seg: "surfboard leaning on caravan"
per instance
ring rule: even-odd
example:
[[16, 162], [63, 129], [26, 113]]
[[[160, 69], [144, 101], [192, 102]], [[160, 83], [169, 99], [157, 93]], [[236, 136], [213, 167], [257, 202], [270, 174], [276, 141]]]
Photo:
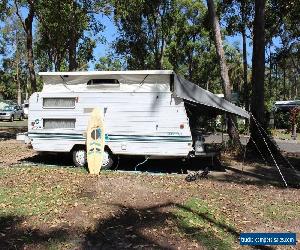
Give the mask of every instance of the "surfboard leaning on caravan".
[[164, 158], [174, 157], [185, 158], [194, 152], [195, 139], [192, 135], [186, 108], [188, 103], [201, 107], [206, 106], [222, 112], [227, 112], [248, 119], [250, 115], [241, 108], [188, 81], [169, 70], [156, 70], [152, 71], [119, 71], [65, 72], [41, 72], [44, 84], [42, 91], [33, 94], [29, 99], [28, 131], [27, 135], [34, 150], [39, 151], [62, 152], [72, 152], [75, 165], [82, 166], [86, 164], [86, 132], [89, 118], [93, 109], [98, 108], [103, 112], [105, 129], [105, 160], [110, 168], [115, 155], [137, 155], [155, 158]]
[[87, 161], [88, 165], [89, 172], [92, 174], [99, 174], [102, 164], [104, 155], [105, 135], [103, 116], [102, 112], [99, 108], [95, 108], [91, 113], [89, 120], [87, 129], [86, 142]]

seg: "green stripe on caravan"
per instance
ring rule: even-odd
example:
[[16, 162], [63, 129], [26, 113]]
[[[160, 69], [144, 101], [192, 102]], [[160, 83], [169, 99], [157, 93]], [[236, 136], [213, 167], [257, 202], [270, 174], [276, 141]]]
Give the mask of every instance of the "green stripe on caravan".
[[[121, 135], [109, 134], [105, 137], [106, 141], [157, 141], [162, 141], [179, 142], [177, 141], [184, 142], [189, 142], [193, 139], [189, 136], [166, 136], [144, 135]], [[57, 133], [29, 133], [28, 136], [32, 138], [41, 139], [48, 139], [53, 140], [57, 139], [78, 140], [85, 140], [86, 138], [81, 134], [77, 134]]]

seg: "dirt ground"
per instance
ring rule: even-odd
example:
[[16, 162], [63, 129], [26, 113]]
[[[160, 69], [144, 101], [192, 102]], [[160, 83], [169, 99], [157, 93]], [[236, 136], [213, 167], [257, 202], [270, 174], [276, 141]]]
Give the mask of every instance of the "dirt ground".
[[[300, 190], [295, 188], [283, 188], [280, 177], [276, 169], [259, 163], [237, 162], [225, 156], [220, 163], [214, 163], [213, 170], [207, 178], [192, 182], [186, 182], [184, 173], [189, 166], [179, 161], [151, 161], [134, 172], [136, 162], [128, 160], [121, 160], [117, 171], [106, 171], [97, 176], [91, 176], [83, 169], [73, 169], [70, 157], [63, 155], [38, 155], [32, 150], [8, 136], [0, 141], [0, 249], [156, 249], [240, 249], [238, 237], [240, 232], [296, 232], [300, 236]], [[197, 169], [208, 165], [211, 159], [191, 163], [190, 168]], [[285, 169], [285, 175], [293, 175], [292, 170]]]

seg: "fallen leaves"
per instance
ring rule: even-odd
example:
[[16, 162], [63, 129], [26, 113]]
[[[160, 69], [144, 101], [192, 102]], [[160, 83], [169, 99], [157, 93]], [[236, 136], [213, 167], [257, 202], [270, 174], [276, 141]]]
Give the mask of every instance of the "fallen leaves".
[[[271, 186], [263, 187], [225, 182], [220, 182], [208, 179], [193, 184], [184, 182], [183, 177], [166, 175], [162, 176], [154, 176], [146, 174], [135, 174], [114, 172], [96, 176], [90, 176], [76, 169], [32, 166], [4, 167], [0, 168], [0, 215], [14, 214], [26, 216], [26, 221], [21, 226], [27, 227], [32, 226], [50, 228], [59, 228], [63, 225], [79, 228], [83, 231], [90, 229], [97, 229], [97, 222], [108, 220], [117, 221], [126, 220], [123, 228], [113, 226], [105, 230], [123, 230], [129, 235], [128, 239], [133, 241], [139, 239], [141, 232], [135, 229], [136, 224], [145, 224], [143, 233], [144, 237], [154, 238], [159, 241], [171, 243], [182, 241], [182, 245], [187, 244], [193, 248], [201, 247], [201, 241], [192, 241], [179, 233], [171, 213], [172, 208], [168, 208], [161, 211], [166, 217], [159, 225], [154, 223], [159, 220], [159, 216], [148, 208], [144, 214], [140, 214], [139, 209], [160, 204], [170, 203], [183, 204], [191, 197], [195, 197], [206, 202], [209, 213], [204, 214], [211, 219], [220, 220], [224, 217], [222, 222], [228, 225], [232, 222], [238, 231], [246, 231], [252, 228], [261, 228], [265, 230], [271, 230], [270, 224], [278, 231], [285, 229], [293, 230], [298, 225], [292, 223], [299, 212], [299, 205], [300, 190], [290, 189], [283, 190]], [[211, 222], [207, 222], [208, 228], [193, 220], [187, 220], [189, 224], [196, 228], [200, 228], [204, 231], [210, 231], [214, 234], [219, 234]], [[123, 216], [129, 211], [122, 207], [134, 207], [134, 222], [129, 221]], [[148, 244], [138, 244], [126, 243], [124, 247], [134, 248]], [[15, 150], [9, 157], [19, 160], [12, 154], [19, 154]], [[153, 221], [153, 225], [147, 225], [148, 221]], [[180, 247], [180, 243], [176, 247]]]

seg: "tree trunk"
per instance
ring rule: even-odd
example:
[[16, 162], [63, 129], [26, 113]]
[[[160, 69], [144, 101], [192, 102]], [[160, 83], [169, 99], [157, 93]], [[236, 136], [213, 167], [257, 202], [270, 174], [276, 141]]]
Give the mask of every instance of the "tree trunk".
[[275, 83], [273, 95], [275, 98], [276, 99], [277, 99], [277, 95], [278, 91], [277, 92], [278, 88], [277, 90], [278, 80], [278, 65], [279, 64], [275, 63]]
[[283, 94], [283, 99], [286, 100], [286, 90], [287, 92], [286, 85], [286, 69], [285, 64], [284, 62], [283, 69], [283, 87], [284, 85]]
[[19, 65], [20, 61], [18, 56], [17, 58], [16, 69], [16, 73], [17, 89], [17, 101], [18, 105], [21, 105], [21, 87], [20, 80], [19, 69]]
[[[255, 14], [253, 30], [253, 45], [252, 68], [252, 87], [251, 110], [252, 114], [261, 125], [265, 127], [264, 98], [264, 88], [265, 66], [265, 0], [255, 0]], [[252, 128], [255, 124], [252, 120]], [[257, 131], [252, 129], [250, 133]]]
[[269, 67], [269, 81], [268, 85], [269, 91], [269, 98], [272, 98], [272, 66], [273, 68], [272, 63], [272, 53], [270, 48], [269, 47], [270, 52]]
[[[249, 146], [255, 150], [256, 147], [263, 151], [266, 156], [270, 153], [266, 149], [265, 142], [269, 140], [269, 138], [265, 137], [261, 130], [258, 126], [266, 127], [264, 103], [264, 88], [265, 66], [265, 0], [255, 0], [255, 14], [253, 28], [253, 44], [252, 67], [252, 85], [251, 108], [251, 112], [253, 116], [250, 122], [251, 142]], [[272, 145], [268, 145], [274, 153], [274, 149]]]
[[[77, 69], [78, 65], [77, 63], [76, 52], [77, 42], [78, 40], [76, 36], [76, 32], [74, 31], [72, 32], [71, 32], [69, 40], [68, 45], [69, 64], [69, 71], [73, 71]], [[77, 4], [76, 6], [76, 1], [73, 1], [73, 12], [72, 19], [71, 21], [75, 23], [77, 21], [76, 14]], [[71, 26], [71, 31], [72, 31], [73, 26], [72, 28]]]
[[[218, 18], [216, 14], [213, 0], [207, 0], [208, 9], [213, 30], [214, 40], [218, 59], [220, 66], [221, 71], [222, 85], [225, 99], [229, 101], [231, 101], [231, 88], [225, 56], [223, 47], [222, 42], [220, 27]], [[228, 128], [228, 132], [229, 136], [232, 141], [234, 146], [238, 147], [239, 149], [241, 145], [238, 131], [237, 130], [237, 126], [235, 122], [234, 116], [232, 114], [228, 114]]]
[[25, 96], [25, 100], [28, 100], [29, 99], [29, 95], [28, 91], [29, 87], [28, 77], [26, 77], [26, 89]]
[[26, 41], [27, 54], [28, 64], [29, 76], [31, 87], [31, 92], [35, 92], [37, 91], [36, 78], [34, 66], [33, 44], [32, 27], [34, 16], [34, 8], [32, 4], [30, 4], [29, 7], [29, 12], [27, 18], [25, 19], [25, 23]]
[[71, 37], [69, 44], [69, 71], [73, 71], [76, 70], [78, 65], [77, 66], [76, 57], [76, 44], [75, 39], [72, 39]]
[[297, 124], [295, 121], [292, 125], [292, 129], [290, 130], [292, 130], [291, 137], [293, 140], [297, 140], [297, 131], [296, 133], [297, 129]]
[[242, 36], [242, 43], [243, 65], [243, 74], [244, 92], [244, 102], [245, 108], [248, 112], [250, 110], [249, 100], [249, 88], [247, 79], [248, 73], [247, 53], [247, 43], [246, 30], [246, 26], [245, 21], [246, 23], [246, 18], [245, 1], [243, 1], [241, 2], [242, 22], [242, 28], [241, 32]]
[[294, 75], [294, 82], [295, 90], [293, 92], [294, 96], [293, 94], [293, 97], [291, 92], [291, 98], [289, 99], [296, 99], [298, 95], [297, 79], [296, 74], [294, 74]]

